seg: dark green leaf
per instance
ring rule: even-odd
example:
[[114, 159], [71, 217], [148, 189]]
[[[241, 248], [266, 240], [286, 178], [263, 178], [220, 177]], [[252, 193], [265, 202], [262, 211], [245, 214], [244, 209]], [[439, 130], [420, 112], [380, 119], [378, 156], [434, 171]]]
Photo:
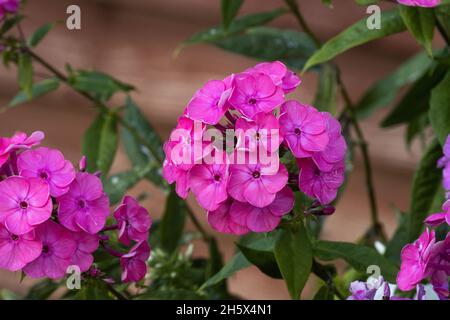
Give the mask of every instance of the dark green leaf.
[[381, 29], [376, 29], [370, 30], [367, 26], [366, 18], [362, 19], [339, 34], [324, 44], [307, 62], [304, 68], [306, 70], [318, 64], [323, 63], [332, 59], [338, 55], [352, 48], [374, 40], [404, 31], [406, 28], [397, 10], [383, 12], [381, 15]]
[[382, 121], [381, 126], [384, 127], [388, 127], [409, 122], [421, 114], [428, 112], [430, 106], [429, 102], [430, 102], [431, 91], [441, 80], [444, 77], [446, 70], [443, 66], [437, 66], [425, 74], [417, 81], [414, 84], [386, 118]]
[[378, 0], [355, 0], [355, 1], [358, 5], [365, 6], [378, 3], [380, 1]]
[[368, 117], [374, 112], [379, 109], [387, 107], [395, 98], [400, 88], [410, 83], [414, 82], [418, 79], [423, 76], [430, 66], [432, 61], [425, 52], [421, 52], [408, 60], [388, 76], [378, 81], [370, 88], [366, 92], [356, 106], [356, 114], [359, 119], [363, 119]]
[[134, 87], [128, 84], [123, 83], [116, 79], [104, 73], [93, 71], [78, 70], [70, 79], [71, 85], [77, 90], [88, 93], [94, 97], [103, 101], [106, 101], [110, 99], [112, 95], [118, 92], [128, 92], [134, 89]]
[[426, 128], [429, 124], [429, 119], [427, 114], [422, 114], [417, 117], [409, 122], [407, 126], [406, 135], [405, 139], [408, 147], [409, 148], [412, 142], [417, 136], [421, 136], [423, 139], [423, 135]]
[[313, 257], [312, 252], [312, 247], [305, 229], [303, 225], [295, 233], [290, 230], [282, 230], [275, 245], [274, 251], [276, 260], [291, 297], [293, 299], [299, 299], [311, 271]]
[[[213, 276], [220, 271], [223, 267], [223, 260], [222, 255], [219, 250], [217, 243], [215, 239], [211, 239], [209, 245], [209, 258], [206, 270], [206, 280]], [[215, 286], [217, 290], [222, 296], [226, 296], [228, 291], [227, 287], [227, 283], [225, 279], [220, 282]]]
[[330, 289], [328, 286], [324, 285], [320, 287], [320, 288], [316, 293], [314, 296], [313, 300], [333, 300], [334, 298], [334, 294]]
[[60, 83], [59, 79], [55, 78], [50, 78], [34, 84], [33, 83], [31, 91], [31, 96], [27, 95], [24, 91], [20, 91], [11, 101], [9, 104], [10, 107], [14, 107], [18, 105], [29, 101], [33, 99], [44, 95], [59, 88]]
[[436, 139], [428, 147], [419, 164], [414, 176], [411, 195], [412, 202], [409, 212], [410, 217], [409, 221], [408, 236], [408, 242], [411, 242], [419, 236], [423, 228], [423, 222], [427, 215], [432, 213], [431, 210], [435, 196], [439, 189], [442, 178], [442, 171], [436, 167], [437, 162], [442, 155], [442, 148]]
[[16, 15], [7, 18], [2, 21], [2, 22], [0, 30], [0, 36], [1, 36], [10, 30], [18, 24], [24, 17], [21, 15]]
[[83, 153], [87, 158], [87, 170], [90, 172], [94, 172], [99, 171], [106, 177], [113, 162], [117, 149], [117, 115], [113, 113], [109, 113], [105, 114], [101, 114], [94, 120], [93, 124], [89, 127], [84, 136], [83, 143]]
[[99, 279], [90, 279], [82, 284], [81, 288], [72, 299], [77, 300], [112, 300], [113, 298], [112, 294], [109, 291], [107, 285], [103, 280]]
[[178, 247], [182, 236], [186, 218], [186, 204], [184, 200], [178, 197], [172, 186], [170, 193], [167, 198], [166, 204], [165, 211], [160, 224], [159, 228], [160, 234], [160, 241], [162, 249], [170, 253], [174, 252]]
[[320, 73], [317, 91], [315, 99], [313, 105], [320, 110], [329, 112], [334, 115], [336, 115], [337, 99], [337, 73], [335, 68], [329, 64], [325, 64], [321, 70]]
[[28, 96], [30, 97], [32, 96], [33, 76], [33, 68], [32, 59], [30, 55], [25, 53], [23, 53], [19, 56], [18, 69], [18, 80], [20, 89]]
[[226, 50], [258, 59], [267, 61], [280, 60], [292, 68], [297, 69], [301, 69], [306, 61], [315, 51], [315, 46], [312, 40], [306, 34], [291, 30], [282, 30], [274, 28], [264, 27], [249, 28], [244, 34], [240, 34], [212, 42], [219, 47]]
[[438, 22], [439, 22], [447, 36], [450, 37], [450, 4], [445, 4], [445, 6], [443, 2], [440, 6], [434, 8], [435, 14]]
[[164, 156], [161, 138], [159, 136], [131, 98], [127, 97], [125, 105], [125, 109], [124, 120], [130, 125], [131, 129], [123, 126], [121, 128], [121, 135], [122, 143], [129, 158], [133, 165], [141, 167], [152, 168], [146, 173], [145, 177], [156, 185], [164, 189], [167, 189], [167, 185], [161, 175], [160, 169]]
[[281, 274], [276, 262], [275, 257], [273, 252], [271, 251], [258, 250], [246, 247], [243, 245], [237, 244], [239, 250], [243, 253], [247, 260], [257, 267], [261, 271], [270, 277], [275, 278], [282, 278]]
[[28, 292], [23, 299], [28, 300], [45, 300], [49, 298], [59, 287], [59, 283], [49, 279], [45, 279], [37, 283], [30, 288]]
[[450, 71], [447, 71], [445, 78], [433, 89], [431, 93], [430, 108], [429, 115], [431, 124], [441, 144], [444, 145], [445, 142], [450, 131]]
[[380, 267], [382, 276], [389, 282], [395, 282], [396, 276], [398, 271], [398, 267], [373, 249], [368, 247], [344, 242], [321, 241], [317, 241], [314, 246], [314, 255], [321, 260], [328, 261], [339, 259], [343, 259], [359, 272], [366, 273], [368, 265], [376, 265]]
[[268, 12], [258, 13], [245, 16], [237, 19], [232, 22], [229, 28], [225, 33], [223, 26], [217, 26], [205, 31], [200, 32], [195, 34], [190, 38], [186, 40], [181, 43], [181, 48], [177, 49], [180, 50], [183, 46], [207, 42], [211, 42], [216, 41], [223, 39], [228, 36], [232, 35], [237, 34], [244, 31], [249, 28], [263, 25], [273, 20], [283, 14], [287, 12], [287, 10], [283, 8], [281, 8]]
[[433, 9], [429, 8], [407, 6], [399, 6], [399, 11], [404, 23], [410, 32], [416, 39], [426, 50], [431, 57], [432, 54], [432, 42], [434, 31], [435, 22], [435, 18], [433, 13]]
[[52, 23], [48, 23], [38, 28], [31, 36], [28, 40], [28, 44], [30, 47], [34, 47], [38, 45], [41, 41], [54, 26], [56, 24]]
[[221, 0], [221, 1], [222, 22], [224, 30], [228, 30], [229, 27], [233, 20], [236, 16], [239, 11], [239, 10], [243, 3], [243, 0]]

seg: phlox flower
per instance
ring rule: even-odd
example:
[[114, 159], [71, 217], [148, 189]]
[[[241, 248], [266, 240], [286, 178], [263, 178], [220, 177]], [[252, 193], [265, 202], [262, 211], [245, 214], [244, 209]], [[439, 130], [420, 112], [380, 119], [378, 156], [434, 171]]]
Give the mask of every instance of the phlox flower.
[[323, 112], [323, 114], [327, 120], [328, 128], [329, 142], [327, 146], [324, 150], [320, 152], [314, 153], [312, 157], [314, 161], [318, 167], [321, 171], [329, 171], [339, 162], [344, 160], [347, 147], [345, 140], [341, 133], [341, 127], [339, 121], [333, 118], [331, 114], [327, 112]]
[[36, 238], [34, 230], [22, 235], [16, 235], [10, 232], [7, 228], [0, 224], [0, 268], [9, 270], [10, 271], [16, 271], [21, 269], [26, 265], [37, 258], [41, 254], [42, 248], [42, 242]]
[[227, 188], [229, 177], [229, 166], [224, 160], [224, 163], [214, 164], [202, 164], [196, 165], [189, 171], [189, 185], [197, 200], [202, 207], [203, 208], [208, 211], [213, 211], [217, 209], [221, 203], [225, 201], [228, 197]]
[[72, 231], [78, 232], [83, 231], [94, 234], [100, 231], [104, 226], [109, 213], [109, 201], [108, 196], [104, 193], [101, 180], [96, 176], [85, 172], [81, 172], [76, 175], [76, 179], [71, 184], [67, 193], [57, 199], [59, 204], [58, 213], [58, 218], [62, 225]]
[[16, 176], [12, 176], [0, 182], [0, 220], [10, 232], [17, 235], [21, 235], [30, 232], [38, 225], [49, 219], [52, 211], [52, 202], [50, 196], [48, 184], [37, 178], [27, 178]]
[[350, 288], [351, 296], [348, 297], [347, 300], [388, 300], [392, 298], [392, 294], [395, 290], [395, 285], [390, 284], [384, 280], [384, 278], [380, 276], [379, 278], [370, 277], [366, 282], [360, 281], [354, 281], [350, 284]]
[[138, 242], [140, 241], [147, 240], [152, 222], [148, 211], [143, 207], [131, 196], [125, 196], [122, 201], [122, 202], [117, 208], [114, 213], [114, 217], [118, 223], [119, 231], [119, 241], [126, 245], [130, 245], [131, 240]]
[[271, 62], [263, 62], [245, 71], [247, 72], [259, 72], [263, 73], [267, 75], [271, 78], [275, 85], [281, 87], [285, 93], [289, 93], [293, 91], [301, 82], [300, 78], [293, 72], [286, 67], [282, 62], [278, 61]]
[[437, 242], [432, 246], [428, 264], [426, 270], [426, 276], [430, 277], [433, 288], [437, 293], [441, 299], [449, 299], [449, 292], [448, 281], [450, 274], [450, 233], [447, 233], [446, 239], [442, 241]]
[[293, 155], [297, 158], [303, 158], [312, 156], [316, 152], [320, 152], [325, 150], [329, 142], [329, 135], [327, 129], [327, 117], [323, 114], [313, 107], [301, 104], [296, 101], [291, 100], [284, 103], [281, 107], [281, 113], [279, 120], [281, 133]]
[[294, 203], [294, 195], [292, 190], [288, 187], [285, 187], [277, 193], [272, 203], [265, 207], [261, 208], [250, 205], [252, 204], [235, 201], [232, 203], [230, 210], [231, 219], [238, 225], [245, 226], [253, 232], [269, 232], [275, 229], [278, 225], [283, 215], [292, 210]]
[[326, 205], [332, 202], [336, 198], [338, 189], [344, 183], [345, 165], [343, 161], [337, 163], [330, 171], [321, 171], [314, 162], [309, 158], [301, 159], [298, 162], [300, 170], [299, 177], [299, 189], [310, 197], [318, 200], [322, 205]]
[[20, 0], [0, 0], [0, 19], [2, 19], [5, 14], [8, 13], [13, 13], [17, 12], [19, 5]]
[[250, 232], [246, 225], [241, 225], [235, 222], [232, 218], [230, 212], [230, 208], [234, 201], [230, 197], [228, 200], [220, 204], [216, 210], [212, 211], [208, 211], [207, 216], [208, 214], [208, 222], [211, 226], [213, 228], [221, 233], [225, 233], [237, 235], [242, 235]]
[[426, 270], [432, 248], [435, 243], [435, 232], [427, 229], [423, 233], [413, 244], [408, 244], [401, 250], [401, 265], [400, 270], [397, 276], [397, 284], [400, 290], [407, 291], [411, 290], [426, 277]]
[[47, 221], [36, 228], [36, 235], [42, 242], [42, 252], [40, 256], [22, 269], [26, 275], [32, 278], [38, 278], [47, 277], [51, 279], [59, 279], [65, 276], [67, 268], [70, 264], [72, 257], [75, 252], [77, 247], [77, 243], [74, 239], [72, 233], [67, 230], [63, 227], [52, 220]]
[[437, 226], [445, 222], [450, 225], [450, 199], [443, 204], [442, 208], [443, 212], [435, 213], [429, 216], [425, 221], [426, 224], [430, 226]]
[[440, 4], [441, 0], [397, 0], [398, 2], [399, 3], [408, 6], [429, 7], [434, 7]]
[[288, 173], [286, 167], [280, 163], [276, 172], [275, 173], [271, 165], [263, 165], [259, 163], [253, 164], [238, 164], [230, 166], [230, 178], [228, 184], [228, 193], [236, 200], [242, 202], [247, 202], [256, 207], [262, 208], [267, 206], [273, 202], [277, 193], [286, 186], [288, 179]]
[[233, 91], [224, 81], [216, 80], [210, 80], [203, 87], [196, 92], [194, 96], [188, 104], [186, 110], [186, 116], [193, 120], [201, 121], [208, 124], [217, 124], [228, 109], [228, 99]]
[[235, 131], [237, 139], [236, 149], [246, 150], [254, 152], [258, 152], [258, 147], [270, 153], [277, 151], [282, 140], [278, 121], [274, 115], [270, 113], [259, 113], [254, 118], [254, 120], [250, 120], [243, 118], [238, 119], [235, 124]]
[[236, 75], [234, 82], [234, 89], [229, 101], [231, 105], [245, 116], [249, 118], [253, 119], [255, 115], [262, 112], [265, 113], [272, 111], [274, 109], [284, 101], [284, 94], [282, 89], [276, 86], [271, 78], [267, 75], [263, 73], [244, 73]]
[[444, 155], [440, 158], [437, 165], [438, 167], [443, 169], [443, 186], [446, 191], [450, 191], [450, 135], [449, 135], [444, 145], [443, 150]]
[[123, 255], [120, 259], [120, 264], [122, 269], [122, 273], [121, 278], [122, 282], [137, 282], [143, 279], [147, 271], [147, 267], [146, 262], [150, 255], [150, 247], [147, 241], [141, 241], [132, 247], [128, 253]]
[[34, 150], [28, 150], [20, 154], [17, 161], [17, 165], [20, 175], [26, 177], [32, 177], [39, 178], [48, 183], [50, 187], [50, 196], [57, 197], [61, 196], [69, 190], [69, 186], [75, 178], [75, 170], [70, 161], [65, 160], [63, 155], [59, 150], [42, 147]]
[[34, 146], [38, 145], [45, 137], [44, 133], [40, 131], [37, 131], [32, 133], [29, 137], [23, 132], [18, 132], [11, 137], [12, 138], [6, 137], [0, 137], [0, 167], [8, 160], [10, 152], [17, 150], [24, 149], [29, 149]]
[[90, 268], [93, 263], [94, 259], [92, 253], [96, 251], [99, 245], [99, 239], [97, 235], [93, 235], [85, 232], [72, 232], [71, 234], [72, 238], [76, 243], [75, 251], [72, 256], [70, 261], [70, 265], [75, 265], [79, 267], [81, 272], [85, 272]]

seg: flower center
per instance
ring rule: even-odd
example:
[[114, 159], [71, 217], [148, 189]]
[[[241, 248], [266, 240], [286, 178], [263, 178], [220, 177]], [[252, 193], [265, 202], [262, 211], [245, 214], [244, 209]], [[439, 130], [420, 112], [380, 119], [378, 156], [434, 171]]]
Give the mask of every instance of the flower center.
[[221, 175], [219, 174], [215, 174], [214, 177], [215, 182], [216, 181], [220, 181], [221, 179]]
[[42, 171], [39, 175], [41, 179], [46, 180], [48, 179], [48, 173], [44, 171]]
[[27, 209], [28, 207], [28, 203], [25, 201], [21, 201], [19, 205], [21, 209]]
[[300, 135], [302, 131], [301, 130], [300, 128], [295, 128], [294, 132], [296, 135]]
[[256, 179], [260, 178], [261, 175], [259, 171], [254, 171], [252, 174], [252, 176]]
[[43, 245], [42, 249], [42, 253], [45, 254], [49, 253], [49, 251], [50, 251], [48, 246], [47, 245]]
[[256, 104], [257, 100], [256, 99], [252, 97], [252, 99], [251, 97], [248, 101], [248, 104], [252, 105]]
[[317, 168], [315, 168], [314, 171], [314, 175], [317, 177], [321, 175], [321, 171]]
[[14, 234], [13, 235], [12, 233], [11, 238], [13, 241], [18, 241], [19, 240], [19, 236]]
[[82, 209], [86, 207], [86, 203], [85, 200], [81, 199], [78, 201], [78, 207]]

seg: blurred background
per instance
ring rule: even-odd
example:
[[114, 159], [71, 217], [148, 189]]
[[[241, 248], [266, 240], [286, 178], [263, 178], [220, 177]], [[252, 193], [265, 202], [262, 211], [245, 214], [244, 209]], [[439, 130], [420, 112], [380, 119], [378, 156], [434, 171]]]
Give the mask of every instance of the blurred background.
[[[175, 59], [173, 53], [179, 43], [196, 32], [220, 23], [220, 0], [183, 0], [40, 0], [28, 2], [26, 13], [29, 17], [23, 27], [27, 35], [46, 22], [66, 19], [66, 7], [72, 3], [81, 6], [82, 30], [68, 31], [63, 24], [51, 32], [36, 51], [61, 70], [67, 61], [75, 68], [102, 70], [125, 82], [135, 85], [138, 90], [133, 95], [144, 113], [164, 139], [175, 125], [178, 117], [195, 91], [208, 79], [221, 79], [232, 72], [239, 72], [253, 65], [257, 62], [210, 46], [200, 45], [187, 48]], [[93, 120], [96, 113], [89, 102], [63, 85], [57, 92], [11, 110], [0, 115], [0, 136], [9, 136], [19, 130], [29, 133], [39, 129], [46, 133], [45, 145], [61, 149], [69, 160], [77, 163], [81, 155], [81, 141], [83, 133]], [[408, 209], [410, 184], [414, 168], [422, 149], [416, 145], [407, 151], [404, 142], [404, 128], [382, 130], [377, 126], [385, 114], [382, 110], [361, 124], [369, 144], [370, 153], [374, 163], [375, 188], [382, 221], [389, 236], [396, 226], [395, 208]], [[341, 56], [337, 61], [342, 71], [342, 76], [355, 102], [375, 80], [388, 74], [420, 48], [408, 34], [403, 33], [353, 49]], [[356, 241], [369, 226], [369, 209], [359, 154], [345, 194], [334, 215], [326, 221], [323, 238], [346, 241]], [[336, 1], [333, 9], [326, 7], [318, 0], [298, 1], [309, 24], [322, 41], [330, 38], [354, 22], [367, 16], [365, 7], [359, 7], [351, 0]], [[271, 279], [253, 267], [242, 271], [230, 279], [231, 291], [244, 298], [261, 299], [288, 299], [288, 294], [282, 281]], [[161, 215], [164, 204], [164, 195], [149, 183], [143, 182], [131, 191], [136, 195], [146, 191], [150, 196], [143, 202], [155, 220]], [[0, 106], [4, 106], [17, 93], [16, 70], [0, 68]], [[27, 279], [20, 284], [20, 275], [0, 271], [0, 286], [23, 294], [33, 282]], [[309, 104], [314, 97], [317, 79], [316, 75], [310, 74], [303, 78], [303, 83], [292, 96]], [[282, 0], [246, 0], [240, 14], [270, 10], [284, 5]], [[219, 234], [219, 245], [227, 260], [233, 255], [235, 237]], [[283, 28], [299, 29], [292, 15], [276, 19], [271, 25]], [[124, 151], [119, 150], [112, 172], [122, 171], [130, 166]], [[200, 220], [208, 228], [205, 213], [190, 199]], [[304, 292], [307, 297], [311, 295], [315, 279], [311, 279], [310, 284]], [[194, 253], [201, 256], [206, 250], [199, 242]], [[47, 75], [37, 72], [36, 80]]]

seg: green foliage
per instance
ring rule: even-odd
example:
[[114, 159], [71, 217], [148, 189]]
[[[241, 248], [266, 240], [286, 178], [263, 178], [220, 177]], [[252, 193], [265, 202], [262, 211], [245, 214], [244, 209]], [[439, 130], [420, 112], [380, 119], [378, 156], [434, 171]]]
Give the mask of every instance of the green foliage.
[[244, 1], [242, 0], [221, 0], [222, 25], [223, 25], [224, 30], [228, 30], [229, 27], [235, 17], [239, 11]]
[[21, 91], [10, 101], [9, 106], [14, 107], [26, 102], [28, 102], [49, 93], [58, 89], [60, 84], [59, 78], [49, 78], [33, 84], [31, 89], [31, 93], [29, 96], [25, 91]]
[[99, 171], [106, 177], [113, 162], [117, 149], [118, 138], [117, 127], [117, 114], [112, 112], [99, 114], [92, 124], [85, 133], [83, 141], [82, 152], [87, 158], [87, 170], [90, 172], [94, 172]]
[[334, 66], [328, 64], [324, 64], [320, 72], [318, 85], [317, 92], [313, 105], [320, 110], [329, 112], [333, 115], [336, 115], [337, 111], [337, 95], [338, 85], [337, 72]]
[[282, 230], [275, 244], [274, 252], [276, 260], [284, 280], [285, 280], [288, 290], [292, 299], [299, 299], [311, 271], [313, 255], [312, 252], [312, 247], [304, 226], [301, 223], [299, 230]]
[[30, 55], [26, 53], [22, 53], [19, 57], [18, 66], [18, 81], [20, 89], [29, 97], [32, 97], [33, 75], [33, 68], [32, 59]]
[[450, 131], [450, 70], [448, 70], [443, 80], [432, 90], [431, 95], [429, 115], [430, 121], [435, 132], [442, 146], [445, 142]]
[[28, 40], [28, 46], [33, 47], [35, 47], [43, 40], [50, 30], [52, 30], [55, 24], [53, 23], [48, 23], [38, 28], [31, 36]]
[[249, 248], [245, 246], [238, 243], [237, 246], [247, 260], [257, 267], [262, 272], [270, 277], [275, 278], [282, 278], [280, 271], [277, 265], [273, 251], [261, 250]]
[[338, 55], [352, 48], [374, 40], [382, 38], [405, 30], [405, 26], [397, 10], [393, 10], [385, 12], [381, 15], [381, 29], [377, 29], [371, 30], [367, 28], [366, 22], [365, 18], [359, 21], [325, 43], [307, 62], [303, 70], [307, 70], [316, 65], [329, 61]]
[[435, 21], [435, 17], [433, 11], [433, 9], [429, 8], [414, 7], [406, 6], [399, 6], [400, 14], [406, 26], [411, 33], [421, 45], [425, 48], [429, 55], [432, 55], [432, 42], [434, 33]]

